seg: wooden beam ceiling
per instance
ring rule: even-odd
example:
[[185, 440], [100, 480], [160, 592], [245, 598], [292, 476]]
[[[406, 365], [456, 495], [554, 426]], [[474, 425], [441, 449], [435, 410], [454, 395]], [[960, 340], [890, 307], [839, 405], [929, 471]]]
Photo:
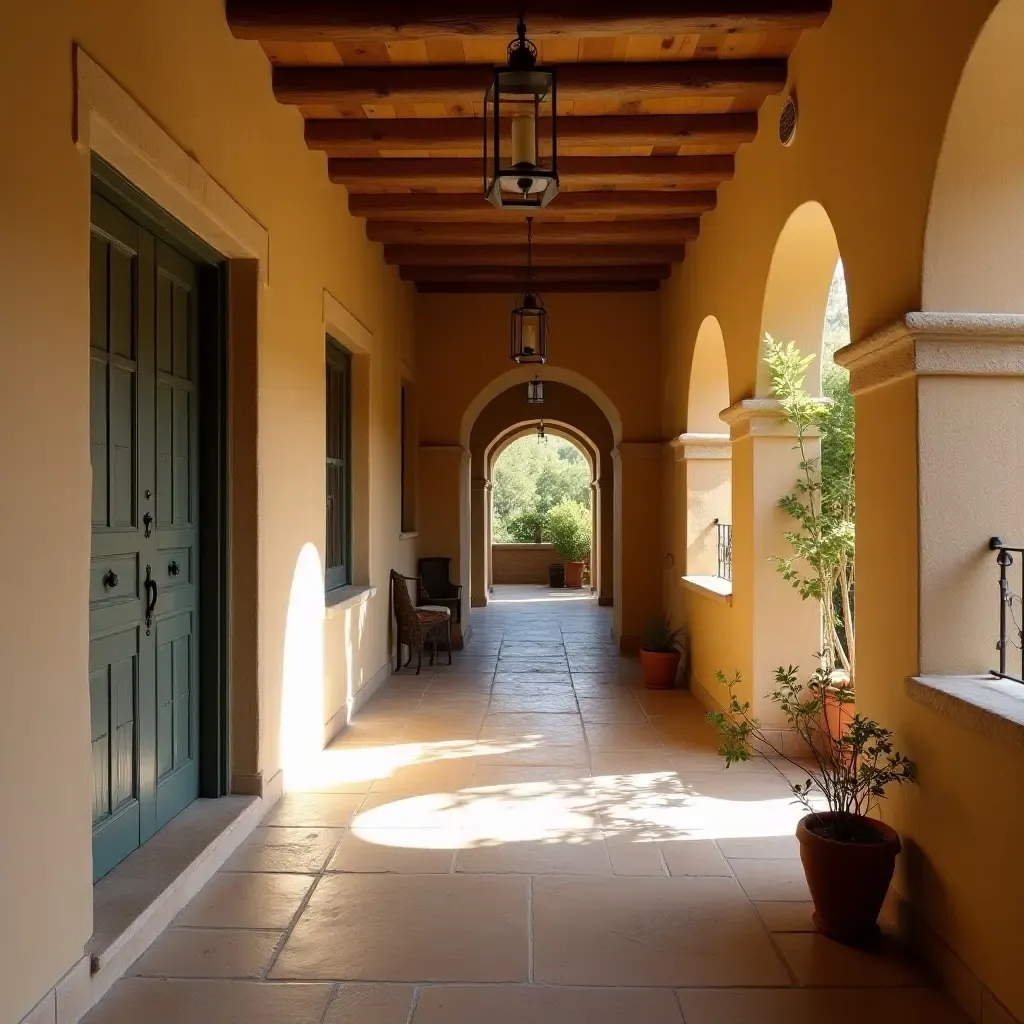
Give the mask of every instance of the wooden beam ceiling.
[[[538, 267], [649, 265], [681, 262], [686, 254], [684, 245], [617, 244], [560, 244], [538, 247], [533, 252], [533, 264]], [[488, 245], [438, 245], [432, 244], [392, 244], [384, 246], [385, 263], [403, 266], [460, 266], [525, 267], [527, 262], [526, 244]]]
[[[559, 281], [547, 282], [537, 286], [547, 293], [600, 293], [623, 292], [646, 292], [657, 291], [660, 286], [660, 279], [635, 278], [612, 281]], [[426, 293], [444, 293], [448, 294], [471, 293], [512, 293], [521, 294], [524, 290], [522, 285], [506, 282], [469, 282], [462, 280], [449, 280], [451, 281], [421, 282], [417, 283], [417, 290]]]
[[[512, 37], [515, 25], [515, 10], [481, 0], [444, 0], [430, 5], [412, 0], [289, 0], [226, 0], [226, 16], [233, 35], [241, 39], [313, 41], [419, 40], [462, 35]], [[639, 0], [635, 3], [623, 3], [619, 0], [550, 0], [527, 13], [530, 36], [597, 36], [662, 35], [803, 30], [820, 27], [831, 9], [831, 0], [694, 0], [685, 4], [677, 0]]]
[[[279, 102], [295, 105], [335, 105], [353, 107], [382, 103], [461, 105], [463, 115], [472, 116], [492, 78], [493, 66], [464, 64], [451, 66], [416, 66], [274, 67], [273, 89]], [[752, 91], [760, 100], [783, 89], [787, 78], [787, 63], [782, 59], [753, 60], [583, 64], [568, 64], [558, 70], [558, 94], [561, 102], [613, 96], [618, 103], [638, 103], [649, 100], [669, 100], [681, 97], [729, 97]]]
[[[732, 148], [753, 140], [757, 130], [757, 114], [705, 114], [567, 117], [559, 120], [558, 143], [560, 147], [680, 147], [687, 144], [700, 145], [716, 144]], [[454, 118], [348, 119], [307, 119], [304, 138], [311, 149], [324, 151], [331, 157], [368, 156], [379, 150], [395, 154], [406, 152], [416, 154], [482, 149], [483, 121], [477, 118]]]
[[[532, 279], [541, 285], [577, 282], [634, 280], [638, 278], [657, 280], [667, 279], [671, 273], [671, 266], [667, 264], [655, 265], [634, 265], [618, 266], [614, 265], [551, 267], [535, 268]], [[433, 265], [429, 266], [401, 266], [400, 273], [401, 279], [416, 282], [444, 282], [459, 280], [475, 283], [507, 283], [522, 286], [527, 283], [526, 267], [462, 266]]]
[[[679, 220], [583, 222], [579, 223], [541, 222], [533, 227], [534, 250], [550, 245], [629, 244], [676, 245], [683, 246], [699, 235], [699, 219], [687, 218]], [[429, 243], [441, 246], [452, 245], [502, 246], [526, 241], [527, 227], [523, 220], [511, 220], [500, 224], [391, 222], [374, 220], [367, 223], [366, 235], [371, 241], [400, 245]]]
[[[537, 220], [578, 220], [584, 218], [599, 220], [639, 218], [674, 218], [698, 216], [715, 208], [717, 195], [714, 190], [683, 192], [598, 191], [592, 192], [569, 192], [559, 196], [557, 201], [533, 213]], [[480, 191], [466, 194], [350, 194], [349, 212], [369, 220], [439, 222], [474, 222], [505, 223], [509, 222], [509, 213], [481, 201]]]
[[[733, 155], [703, 156], [615, 157], [566, 157], [559, 160], [560, 188], [565, 190], [610, 188], [643, 189], [688, 189], [712, 187], [732, 178], [735, 164]], [[379, 187], [420, 189], [445, 188], [461, 191], [477, 190], [482, 202], [483, 172], [482, 158], [410, 158], [400, 159], [365, 158], [361, 159], [332, 159], [327, 162], [330, 180], [357, 192]]]

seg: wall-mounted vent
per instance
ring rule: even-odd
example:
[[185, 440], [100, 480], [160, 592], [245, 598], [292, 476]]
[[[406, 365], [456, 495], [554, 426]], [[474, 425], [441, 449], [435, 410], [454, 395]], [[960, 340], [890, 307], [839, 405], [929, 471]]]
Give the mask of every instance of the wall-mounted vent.
[[795, 93], [790, 93], [785, 102], [780, 115], [779, 124], [779, 138], [782, 145], [787, 147], [792, 145], [795, 138], [798, 120], [798, 109]]

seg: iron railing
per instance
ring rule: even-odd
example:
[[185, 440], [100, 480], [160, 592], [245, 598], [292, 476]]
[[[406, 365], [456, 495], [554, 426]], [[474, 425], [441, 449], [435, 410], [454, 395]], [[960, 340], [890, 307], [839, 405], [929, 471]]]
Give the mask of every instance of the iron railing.
[[[996, 562], [999, 567], [999, 600], [1000, 606], [998, 651], [999, 655], [999, 669], [991, 672], [996, 676], [1024, 684], [1024, 618], [1021, 614], [1022, 606], [1022, 597], [1011, 589], [1008, 570], [1014, 563], [1013, 554], [1024, 556], [1024, 548], [1008, 546], [998, 537], [991, 537], [989, 543], [990, 550], [997, 552]], [[1008, 674], [1008, 651], [1012, 646], [1021, 652], [1021, 675]]]
[[713, 521], [717, 529], [717, 576], [728, 581], [732, 581], [732, 525], [721, 523], [717, 518]]

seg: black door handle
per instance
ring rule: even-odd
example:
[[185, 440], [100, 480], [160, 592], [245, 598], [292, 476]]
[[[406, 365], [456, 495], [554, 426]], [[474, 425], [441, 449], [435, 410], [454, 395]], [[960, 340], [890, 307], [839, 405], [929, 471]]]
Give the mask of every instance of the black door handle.
[[102, 581], [105, 586], [110, 589], [117, 588], [119, 581], [119, 576], [112, 570], [108, 570], [104, 576]]
[[169, 563], [168, 570], [169, 575], [176, 577], [180, 574], [181, 570], [179, 562], [174, 560]]
[[144, 582], [147, 598], [145, 615], [146, 635], [150, 635], [153, 619], [153, 615], [158, 599], [158, 587], [156, 582], [152, 577], [152, 570], [150, 565], [146, 565], [146, 577]]
[[154, 520], [151, 513], [147, 512], [143, 517], [144, 531], [144, 538], [150, 538], [152, 534], [152, 528]]

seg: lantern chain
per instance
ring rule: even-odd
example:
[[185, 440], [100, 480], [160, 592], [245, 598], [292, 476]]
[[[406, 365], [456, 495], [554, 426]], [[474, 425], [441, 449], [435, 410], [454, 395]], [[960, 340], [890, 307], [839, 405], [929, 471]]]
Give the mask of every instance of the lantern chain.
[[527, 288], [528, 291], [532, 291], [533, 276], [532, 259], [532, 217], [527, 217], [528, 235], [528, 245]]

